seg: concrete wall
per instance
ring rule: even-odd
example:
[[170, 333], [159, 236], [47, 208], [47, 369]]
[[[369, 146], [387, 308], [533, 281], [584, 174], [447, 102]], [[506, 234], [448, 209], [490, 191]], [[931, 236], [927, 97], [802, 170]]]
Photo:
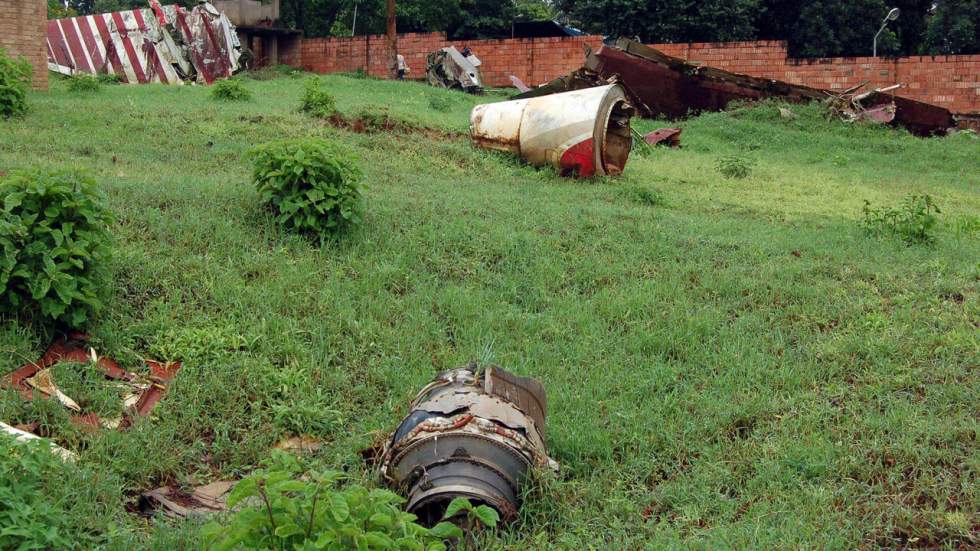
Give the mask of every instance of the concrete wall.
[[[896, 94], [938, 105], [960, 114], [980, 114], [980, 55], [964, 56], [917, 56], [898, 58], [832, 58], [800, 60], [787, 57], [786, 43], [779, 41], [754, 41], [748, 42], [673, 44], [651, 45], [669, 55], [731, 71], [834, 90], [844, 89], [867, 80], [877, 87], [898, 83], [905, 85]], [[427, 54], [451, 43], [458, 48], [469, 46], [483, 63], [481, 71], [488, 86], [510, 87], [509, 75], [516, 75], [529, 85], [537, 85], [581, 67], [584, 60], [583, 46], [597, 48], [601, 43], [601, 36], [460, 41], [449, 43], [444, 33], [399, 34], [399, 53], [403, 54], [412, 70], [408, 78], [424, 79]], [[383, 36], [360, 36], [349, 38], [306, 38], [282, 61], [319, 73], [363, 71], [376, 76], [387, 76], [386, 48]]]
[[48, 84], [46, 41], [47, 4], [46, 0], [0, 0], [0, 48], [4, 49], [7, 55], [15, 57], [22, 56], [30, 62], [33, 68], [33, 86], [37, 89], [46, 89]]
[[212, 4], [220, 11], [224, 12], [234, 25], [260, 25], [264, 22], [274, 21], [279, 18], [280, 0], [269, 0], [266, 4], [255, 0], [212, 0]]

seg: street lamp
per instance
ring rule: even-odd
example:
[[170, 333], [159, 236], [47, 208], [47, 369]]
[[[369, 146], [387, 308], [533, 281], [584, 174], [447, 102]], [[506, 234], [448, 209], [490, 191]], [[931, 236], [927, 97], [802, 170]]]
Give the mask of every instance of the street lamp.
[[900, 11], [897, 7], [891, 9], [887, 14], [880, 28], [874, 37], [873, 44], [873, 57], [877, 57], [877, 41], [878, 37], [883, 31], [887, 25], [889, 21], [893, 21], [897, 19], [900, 15]]

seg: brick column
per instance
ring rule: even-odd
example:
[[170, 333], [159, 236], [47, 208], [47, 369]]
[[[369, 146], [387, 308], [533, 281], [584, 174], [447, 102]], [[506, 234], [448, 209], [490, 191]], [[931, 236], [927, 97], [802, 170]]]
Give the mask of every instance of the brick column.
[[47, 89], [48, 79], [46, 38], [47, 4], [45, 0], [1, 0], [0, 5], [0, 48], [4, 49], [7, 55], [15, 58], [21, 56], [28, 60], [33, 68], [33, 85], [35, 89]]

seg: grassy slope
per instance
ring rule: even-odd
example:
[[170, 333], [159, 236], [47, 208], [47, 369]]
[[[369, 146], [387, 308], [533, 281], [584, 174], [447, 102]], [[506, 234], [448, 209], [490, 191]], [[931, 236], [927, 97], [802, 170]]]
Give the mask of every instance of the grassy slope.
[[[980, 215], [980, 141], [967, 136], [922, 140], [895, 131], [825, 122], [817, 108], [799, 108], [797, 120], [780, 119], [773, 106], [707, 115], [684, 122], [683, 148], [633, 157], [623, 178], [605, 181], [572, 181], [472, 147], [463, 139], [430, 140], [416, 135], [350, 135], [297, 115], [300, 79], [250, 82], [257, 99], [243, 104], [216, 104], [203, 88], [113, 87], [91, 97], [69, 95], [58, 82], [49, 93], [32, 95], [32, 113], [23, 120], [0, 123], [0, 168], [46, 165], [85, 167], [99, 176], [118, 219], [113, 304], [94, 331], [101, 351], [136, 366], [141, 356], [185, 360], [185, 368], [151, 420], [123, 434], [84, 435], [71, 429], [61, 408], [0, 396], [0, 419], [11, 423], [42, 418], [59, 441], [81, 451], [82, 462], [101, 473], [107, 518], [123, 519], [122, 497], [162, 483], [242, 475], [285, 434], [308, 433], [327, 441], [322, 461], [370, 480], [357, 451], [399, 420], [415, 392], [436, 372], [476, 358], [541, 378], [549, 393], [548, 443], [563, 472], [534, 486], [521, 527], [486, 543], [490, 548], [811, 547], [895, 546], [911, 537], [962, 545], [980, 523], [977, 448], [979, 235], [953, 228]], [[247, 152], [251, 145], [281, 137], [320, 135], [346, 144], [361, 160], [367, 186], [365, 224], [341, 244], [319, 248], [279, 232], [256, 205]], [[326, 77], [344, 113], [385, 105], [399, 118], [463, 133], [473, 98], [419, 85]], [[862, 201], [892, 205], [909, 193], [931, 193], [944, 210], [935, 246], [906, 247], [897, 239], [870, 239], [858, 229]], [[0, 329], [5, 371], [40, 353], [47, 339], [8, 320]], [[726, 180], [714, 170], [716, 159], [731, 153], [755, 160], [754, 173], [745, 180]], [[147, 530], [129, 517], [113, 541], [119, 545]], [[636, 190], [660, 191], [665, 205], [645, 205]], [[66, 390], [85, 395], [86, 381], [65, 375]], [[430, 109], [429, 96], [452, 97], [446, 113]], [[191, 534], [155, 531], [158, 545]], [[95, 389], [90, 402], [112, 407]], [[643, 131], [660, 123], [640, 120]]]

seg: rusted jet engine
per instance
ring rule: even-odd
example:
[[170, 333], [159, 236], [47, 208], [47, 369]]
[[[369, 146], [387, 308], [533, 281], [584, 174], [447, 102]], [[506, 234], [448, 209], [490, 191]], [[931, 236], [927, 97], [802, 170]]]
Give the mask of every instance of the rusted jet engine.
[[478, 105], [472, 110], [470, 130], [472, 139], [478, 146], [515, 153], [533, 165], [551, 165], [556, 167], [563, 176], [617, 175], [623, 171], [632, 146], [630, 120], [635, 112], [620, 85], [613, 84], [533, 98]]
[[536, 380], [513, 375], [497, 367], [478, 368], [475, 363], [442, 373], [417, 394], [407, 418], [402, 421], [385, 445], [381, 469], [382, 481], [408, 497], [408, 512], [415, 513], [423, 524], [432, 525], [441, 519], [449, 503], [456, 497], [466, 497], [475, 505], [486, 504], [497, 510], [504, 522], [515, 520], [520, 501], [520, 488], [533, 466], [556, 466], [546, 455], [544, 436], [546, 396], [542, 385]]

